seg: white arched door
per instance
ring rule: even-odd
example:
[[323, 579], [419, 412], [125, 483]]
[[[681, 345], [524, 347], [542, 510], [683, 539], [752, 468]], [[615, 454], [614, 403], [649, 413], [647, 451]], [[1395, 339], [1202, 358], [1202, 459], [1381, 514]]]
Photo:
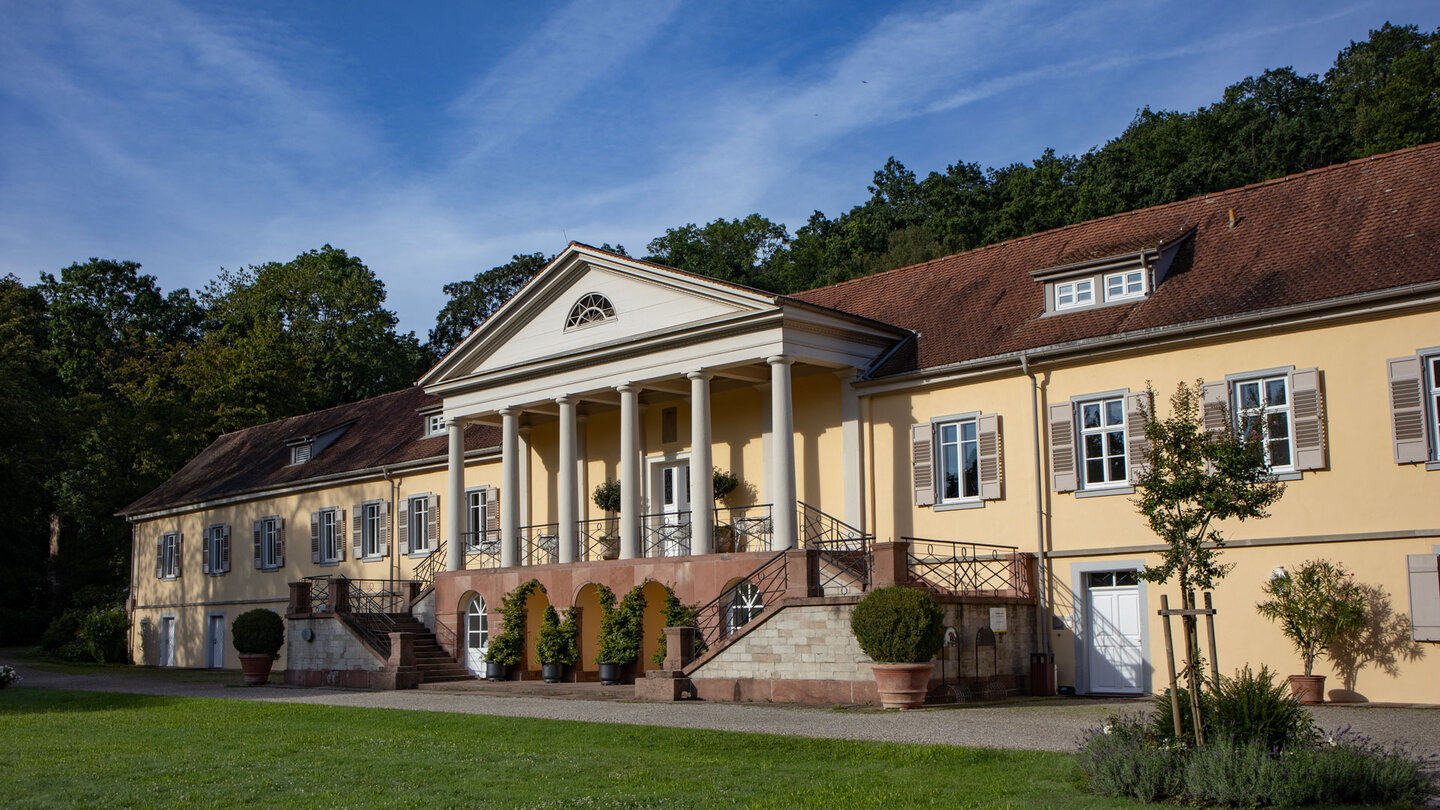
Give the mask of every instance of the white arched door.
[[464, 639], [465, 653], [465, 666], [480, 678], [484, 676], [489, 637], [488, 630], [488, 619], [485, 602], [481, 596], [475, 595], [468, 604], [465, 615]]

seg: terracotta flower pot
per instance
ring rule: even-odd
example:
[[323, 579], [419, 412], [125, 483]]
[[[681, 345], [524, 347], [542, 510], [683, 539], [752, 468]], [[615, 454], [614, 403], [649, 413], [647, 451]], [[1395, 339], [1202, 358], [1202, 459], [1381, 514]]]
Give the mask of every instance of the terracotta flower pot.
[[1324, 685], [1326, 676], [1291, 675], [1288, 679], [1292, 694], [1303, 704], [1320, 704], [1324, 702]]
[[262, 685], [267, 684], [274, 660], [272, 656], [263, 654], [239, 654], [242, 672], [248, 685]]
[[924, 663], [884, 664], [873, 664], [872, 668], [876, 682], [878, 694], [883, 708], [917, 708], [923, 705], [928, 689], [929, 680], [934, 668], [933, 661]]

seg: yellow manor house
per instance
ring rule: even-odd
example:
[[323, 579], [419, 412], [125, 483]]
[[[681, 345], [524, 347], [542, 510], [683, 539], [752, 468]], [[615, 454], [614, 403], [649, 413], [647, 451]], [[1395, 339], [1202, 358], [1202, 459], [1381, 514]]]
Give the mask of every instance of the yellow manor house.
[[[1206, 413], [1263, 414], [1266, 462], [1287, 488], [1266, 519], [1222, 524], [1231, 571], [1214, 592], [1220, 671], [1264, 664], [1283, 676], [1302, 669], [1280, 628], [1254, 609], [1273, 570], [1320, 558], [1342, 562], [1368, 590], [1375, 631], [1363, 646], [1317, 663], [1335, 699], [1434, 702], [1440, 673], [1440, 147], [1437, 143], [1038, 234], [808, 292], [776, 296], [573, 243], [411, 389], [223, 435], [165, 484], [124, 510], [134, 534], [131, 648], [138, 664], [234, 668], [228, 622], [253, 607], [273, 608], [288, 621], [280, 666], [288, 683], [395, 688], [482, 675], [504, 596], [532, 578], [524, 661], [508, 677], [538, 678], [535, 634], [545, 605], [578, 608], [580, 661], [566, 679], [596, 681], [602, 592], [645, 594], [643, 653], [625, 674], [641, 697], [862, 703], [875, 699], [869, 664], [849, 633], [848, 614], [866, 590], [900, 582], [931, 589], [944, 605], [950, 632], [931, 681], [932, 695], [964, 698], [1014, 691], [1132, 694], [1164, 689], [1167, 677], [1160, 600], [1179, 591], [1136, 576], [1163, 548], [1135, 507], [1133, 477], [1145, 442], [1138, 407], [1149, 383], [1163, 404], [1178, 383], [1203, 379]], [[672, 643], [657, 666], [668, 594], [699, 607], [695, 645]], [[618, 511], [601, 511], [591, 493], [604, 482], [619, 482]], [[711, 471], [729, 472], [739, 484], [717, 499]]]

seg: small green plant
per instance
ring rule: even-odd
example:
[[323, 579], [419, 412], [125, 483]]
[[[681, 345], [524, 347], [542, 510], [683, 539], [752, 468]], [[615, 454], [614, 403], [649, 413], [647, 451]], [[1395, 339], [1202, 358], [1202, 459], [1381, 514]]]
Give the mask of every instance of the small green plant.
[[600, 630], [599, 648], [596, 661], [623, 664], [635, 662], [639, 658], [643, 629], [643, 619], [646, 602], [642, 592], [643, 585], [636, 585], [623, 598], [617, 608], [613, 591], [599, 585], [602, 615]]
[[608, 513], [619, 513], [622, 503], [620, 482], [612, 480], [606, 480], [595, 487], [592, 496], [593, 503], [600, 509]]
[[1291, 748], [1313, 739], [1316, 734], [1313, 719], [1283, 682], [1277, 684], [1274, 673], [1263, 665], [1257, 674], [1247, 664], [1232, 677], [1221, 675], [1210, 682], [1209, 694], [1201, 704], [1207, 712], [1206, 725], [1219, 737], [1225, 737], [1237, 742], [1257, 742], [1269, 750]]
[[486, 658], [487, 662], [508, 666], [520, 665], [524, 654], [526, 615], [526, 603], [531, 593], [537, 589], [544, 591], [538, 580], [532, 579], [522, 584], [505, 596], [502, 601], [502, 619], [501, 632], [491, 640]]
[[933, 596], [924, 590], [902, 586], [893, 586], [872, 591], [855, 607], [851, 619], [851, 629], [863, 652], [877, 663], [922, 663], [930, 661], [944, 644], [944, 611]]
[[557, 663], [572, 667], [578, 660], [576, 619], [578, 615], [574, 607], [565, 610], [565, 620], [561, 621], [560, 614], [551, 606], [547, 606], [542, 621], [536, 641], [537, 653], [543, 663]]
[[232, 633], [233, 645], [239, 654], [266, 655], [278, 659], [278, 653], [284, 642], [284, 622], [278, 614], [268, 609], [258, 608], [239, 614], [232, 623]]
[[658, 667], [663, 665], [668, 652], [668, 644], [666, 636], [663, 631], [663, 627], [693, 627], [698, 610], [696, 606], [683, 604], [673, 590], [667, 586], [665, 603], [662, 611], [664, 619], [656, 653], [652, 657], [652, 662]]
[[713, 471], [713, 493], [716, 504], [721, 502], [739, 486], [739, 478], [730, 472], [721, 470], [717, 466]]
[[1367, 603], [1363, 592], [1342, 564], [1320, 559], [1303, 562], [1294, 573], [1280, 569], [1262, 588], [1269, 598], [1255, 606], [1261, 615], [1280, 623], [1282, 631], [1295, 647], [1303, 662], [1304, 675], [1312, 676], [1314, 660], [1322, 654], [1328, 655], [1332, 644], [1347, 634], [1362, 630], [1365, 624]]

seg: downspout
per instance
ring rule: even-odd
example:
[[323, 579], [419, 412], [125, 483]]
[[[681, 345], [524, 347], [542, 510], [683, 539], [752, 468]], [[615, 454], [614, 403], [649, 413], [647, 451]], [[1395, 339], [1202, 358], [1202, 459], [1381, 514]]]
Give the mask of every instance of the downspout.
[[388, 470], [388, 466], [381, 466], [382, 476], [391, 484], [389, 497], [390, 513], [387, 528], [390, 534], [389, 545], [391, 560], [391, 582], [399, 582], [399, 553], [398, 538], [395, 527], [398, 520], [397, 501], [398, 483], [391, 475]]
[[1032, 385], [1032, 426], [1034, 430], [1034, 486], [1036, 506], [1037, 571], [1036, 584], [1037, 599], [1036, 628], [1042, 655], [1049, 653], [1048, 635], [1049, 627], [1047, 598], [1048, 568], [1046, 556], [1044, 500], [1044, 491], [1042, 469], [1042, 448], [1043, 434], [1039, 411], [1039, 382], [1029, 364], [1028, 356], [1022, 353], [1020, 360], [1022, 372], [1029, 378]]
[[129, 645], [128, 650], [131, 664], [138, 664], [137, 655], [136, 633], [138, 623], [135, 618], [136, 609], [138, 605], [137, 592], [138, 588], [137, 573], [138, 541], [138, 528], [133, 517], [126, 516], [131, 529], [131, 546], [130, 575], [128, 587], [127, 601], [129, 624], [127, 631]]

